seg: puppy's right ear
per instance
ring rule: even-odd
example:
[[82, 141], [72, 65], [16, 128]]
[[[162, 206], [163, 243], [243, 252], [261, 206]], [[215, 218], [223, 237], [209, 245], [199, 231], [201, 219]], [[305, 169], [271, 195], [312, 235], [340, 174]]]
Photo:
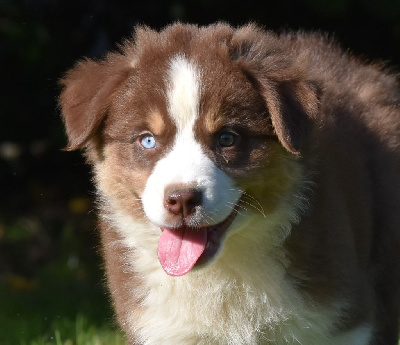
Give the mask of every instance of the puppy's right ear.
[[88, 59], [80, 62], [73, 68], [72, 68], [60, 82], [63, 88], [60, 98], [60, 104], [68, 138], [68, 144], [65, 150], [74, 150], [85, 147], [89, 141], [95, 134], [106, 115], [113, 96], [119, 85], [127, 78], [132, 67], [128, 65], [124, 56], [120, 54], [109, 54], [105, 60], [100, 62], [96, 62]]

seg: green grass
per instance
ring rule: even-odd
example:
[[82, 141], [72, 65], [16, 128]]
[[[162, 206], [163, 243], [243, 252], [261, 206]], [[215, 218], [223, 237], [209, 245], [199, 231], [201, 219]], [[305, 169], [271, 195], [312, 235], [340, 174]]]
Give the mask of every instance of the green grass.
[[109, 309], [108, 302], [100, 286], [92, 285], [88, 282], [64, 280], [61, 282], [53, 281], [43, 286], [39, 286], [46, 282], [41, 280], [40, 285], [26, 291], [17, 291], [3, 286], [0, 290], [0, 344], [5, 345], [124, 345], [123, 335], [117, 331], [114, 325], [112, 313]]
[[99, 270], [100, 264], [98, 258], [94, 255], [85, 258], [64, 247], [61, 254], [29, 278], [6, 273], [0, 275], [0, 345], [121, 345], [125, 344], [122, 334], [117, 331], [104, 284], [103, 273]]
[[125, 343], [123, 336], [119, 333], [112, 329], [111, 329], [109, 325], [98, 326], [91, 324], [85, 316], [78, 314], [75, 320], [65, 319], [60, 319], [54, 322], [48, 331], [46, 335], [41, 335], [34, 339], [26, 341], [20, 341], [20, 345], [99, 345], [124, 345]]

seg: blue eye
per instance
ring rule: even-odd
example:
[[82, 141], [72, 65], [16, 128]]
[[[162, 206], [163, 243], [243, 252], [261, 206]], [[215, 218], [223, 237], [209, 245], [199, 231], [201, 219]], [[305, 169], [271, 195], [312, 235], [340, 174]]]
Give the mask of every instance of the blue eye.
[[141, 141], [141, 145], [146, 149], [152, 149], [156, 147], [156, 141], [154, 137], [151, 135], [149, 134], [142, 137]]
[[218, 139], [218, 144], [222, 147], [229, 147], [234, 145], [235, 141], [235, 134], [227, 132], [220, 134], [219, 138]]

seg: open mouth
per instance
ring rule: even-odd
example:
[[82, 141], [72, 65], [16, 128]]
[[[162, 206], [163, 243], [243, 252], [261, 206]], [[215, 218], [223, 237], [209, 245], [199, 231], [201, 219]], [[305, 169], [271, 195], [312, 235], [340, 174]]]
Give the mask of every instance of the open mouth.
[[220, 247], [223, 236], [238, 214], [235, 208], [225, 220], [218, 224], [206, 227], [192, 227], [184, 226], [177, 228], [161, 228], [162, 232], [158, 246], [158, 258], [164, 270], [168, 275], [175, 276], [181, 276], [186, 274], [195, 266], [207, 263], [214, 257]]

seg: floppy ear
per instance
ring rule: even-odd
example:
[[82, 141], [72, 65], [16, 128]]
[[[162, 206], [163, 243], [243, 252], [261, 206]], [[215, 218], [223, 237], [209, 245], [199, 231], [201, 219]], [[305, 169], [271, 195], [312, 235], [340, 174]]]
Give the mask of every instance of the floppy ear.
[[95, 134], [105, 117], [114, 94], [120, 84], [127, 78], [128, 74], [132, 67], [129, 67], [121, 54], [110, 54], [104, 61], [98, 62], [87, 60], [82, 61], [72, 68], [60, 82], [63, 88], [60, 98], [60, 104], [68, 138], [68, 144], [65, 150], [75, 150], [86, 146], [88, 142]]
[[275, 81], [273, 86], [269, 85], [261, 85], [262, 89], [262, 93], [266, 101], [276, 135], [283, 146], [290, 152], [297, 155], [301, 154], [303, 146], [310, 132], [312, 126], [317, 116], [319, 109], [319, 91], [316, 85], [310, 82], [295, 80], [282, 81]]
[[302, 54], [291, 54], [290, 49], [290, 43], [269, 32], [265, 32], [252, 25], [237, 30], [231, 41], [231, 58], [237, 62], [250, 81], [259, 91], [265, 100], [277, 138], [288, 151], [294, 154], [299, 155], [319, 110], [319, 90], [316, 84], [306, 79], [303, 72], [307, 67], [307, 53]]

